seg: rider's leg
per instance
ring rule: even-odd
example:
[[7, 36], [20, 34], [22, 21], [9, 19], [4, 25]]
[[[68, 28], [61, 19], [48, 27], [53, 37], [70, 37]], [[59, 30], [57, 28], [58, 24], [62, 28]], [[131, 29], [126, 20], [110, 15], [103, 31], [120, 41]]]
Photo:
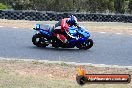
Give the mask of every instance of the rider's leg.
[[55, 36], [64, 43], [67, 43], [68, 41], [65, 35], [61, 30], [62, 29], [58, 29], [54, 30], [54, 36]]

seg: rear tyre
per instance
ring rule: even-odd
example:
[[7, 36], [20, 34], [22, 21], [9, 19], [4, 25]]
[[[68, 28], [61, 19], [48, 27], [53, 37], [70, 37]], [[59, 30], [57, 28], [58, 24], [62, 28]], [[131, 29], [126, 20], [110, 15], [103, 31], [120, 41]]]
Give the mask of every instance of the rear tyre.
[[45, 43], [49, 40], [48, 39], [40, 34], [35, 34], [32, 38], [32, 40], [33, 44], [37, 46], [38, 47], [45, 47], [49, 45], [50, 44]]

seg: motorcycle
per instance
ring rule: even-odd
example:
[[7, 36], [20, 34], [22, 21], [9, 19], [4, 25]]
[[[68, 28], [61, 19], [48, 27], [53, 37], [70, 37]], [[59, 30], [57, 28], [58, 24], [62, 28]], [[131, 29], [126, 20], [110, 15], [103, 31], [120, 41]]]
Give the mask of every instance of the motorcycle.
[[62, 48], [72, 48], [77, 47], [77, 48], [86, 50], [91, 48], [93, 45], [93, 41], [94, 40], [90, 39], [90, 33], [83, 27], [78, 28], [73, 26], [71, 27], [69, 27], [69, 33], [67, 34], [71, 34], [67, 36], [70, 36], [71, 35], [75, 37], [73, 38], [68, 39], [68, 43], [64, 43], [61, 41], [55, 36], [53, 34], [54, 28], [55, 30], [54, 25], [52, 28], [50, 25], [44, 24], [45, 25], [41, 24], [36, 24], [36, 26], [37, 27], [33, 28], [36, 32], [34, 36], [33, 34], [32, 40], [33, 44], [37, 46], [38, 47], [46, 47], [50, 44], [53, 46], [51, 47], [57, 48], [61, 47]]

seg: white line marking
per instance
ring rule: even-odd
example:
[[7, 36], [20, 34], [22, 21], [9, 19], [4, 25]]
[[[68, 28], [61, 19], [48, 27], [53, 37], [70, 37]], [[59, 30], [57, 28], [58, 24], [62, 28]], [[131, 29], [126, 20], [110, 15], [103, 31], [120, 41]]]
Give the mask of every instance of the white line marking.
[[12, 27], [15, 28], [19, 28], [17, 27]]
[[101, 33], [107, 33], [105, 32], [98, 32]]
[[115, 33], [119, 35], [123, 33]]
[[0, 27], [4, 27], [2, 26], [0, 26]]

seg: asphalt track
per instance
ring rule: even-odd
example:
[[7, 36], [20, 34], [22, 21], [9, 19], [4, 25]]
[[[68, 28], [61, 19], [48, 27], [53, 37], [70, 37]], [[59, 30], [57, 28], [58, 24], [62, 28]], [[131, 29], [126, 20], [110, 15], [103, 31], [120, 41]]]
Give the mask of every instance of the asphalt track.
[[0, 27], [0, 57], [9, 58], [29, 59], [47, 60], [54, 61], [63, 61], [70, 62], [85, 63], [102, 64], [113, 65], [128, 66], [132, 66], [132, 35], [117, 34], [111, 33], [99, 33], [93, 32], [91, 33], [91, 37], [94, 41], [95, 44], [94, 45], [91, 49], [87, 50], [69, 49], [59, 49], [51, 48], [50, 46], [47, 48], [39, 48], [33, 45], [31, 41], [32, 36], [33, 34], [33, 30], [29, 29], [13, 28], [4, 27]]

